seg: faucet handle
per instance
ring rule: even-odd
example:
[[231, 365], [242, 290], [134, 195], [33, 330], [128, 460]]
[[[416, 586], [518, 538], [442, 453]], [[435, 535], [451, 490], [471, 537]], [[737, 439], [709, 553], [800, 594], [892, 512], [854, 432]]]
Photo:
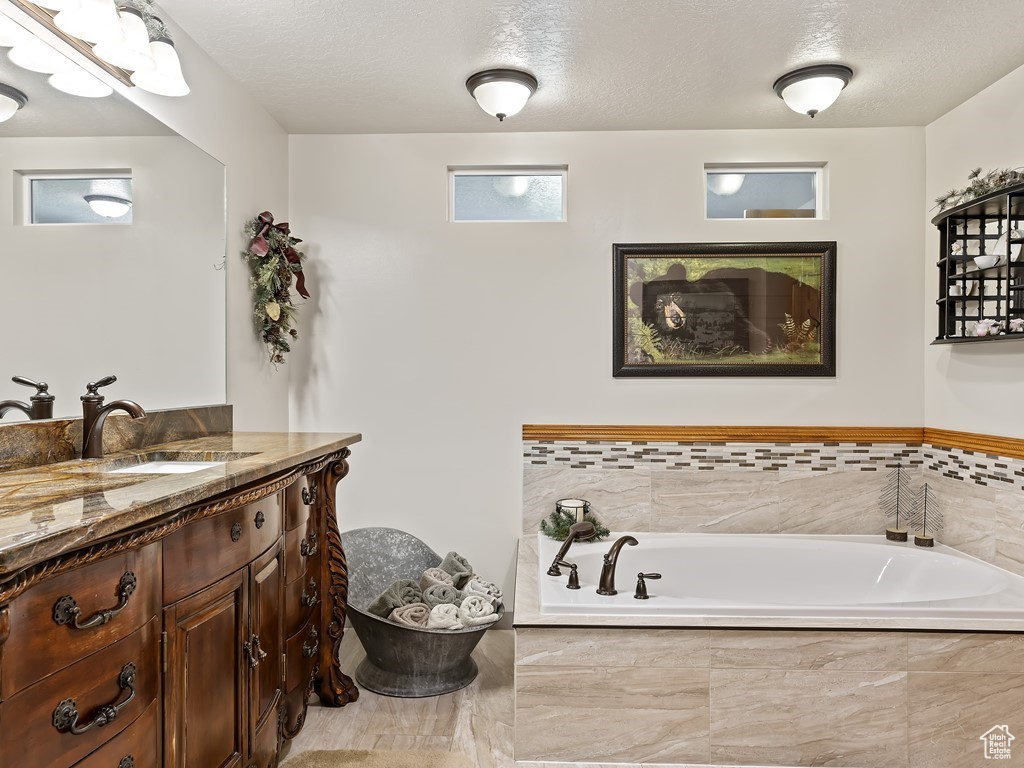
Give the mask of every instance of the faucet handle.
[[644, 600], [649, 599], [649, 597], [645, 580], [656, 580], [662, 578], [661, 573], [646, 573], [640, 572], [637, 576], [637, 583], [634, 598]]
[[109, 376], [102, 378], [95, 382], [91, 382], [87, 384], [87, 395], [96, 396], [99, 394], [97, 390], [101, 387], [105, 387], [118, 381], [115, 375], [109, 375]]
[[37, 388], [36, 395], [47, 395], [48, 391], [48, 384], [45, 382], [36, 382], [21, 376], [13, 376], [12, 381], [17, 384], [24, 386]]

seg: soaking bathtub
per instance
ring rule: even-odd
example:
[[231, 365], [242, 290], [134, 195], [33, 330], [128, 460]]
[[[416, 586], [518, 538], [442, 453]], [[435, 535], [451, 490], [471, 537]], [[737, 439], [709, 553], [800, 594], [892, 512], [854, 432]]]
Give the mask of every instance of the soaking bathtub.
[[[538, 534], [537, 576], [539, 587], [539, 611], [544, 614], [638, 617], [759, 617], [826, 619], [830, 617], [980, 620], [1002, 619], [1024, 621], [1024, 578], [939, 544], [927, 550], [912, 543], [888, 542], [883, 536], [769, 535], [657, 533], [616, 533], [599, 542], [575, 542], [566, 558], [577, 565], [581, 589], [567, 590], [567, 569], [560, 578], [545, 573], [561, 543]], [[604, 555], [619, 536], [632, 535], [640, 544], [621, 547], [616, 568], [616, 596], [603, 596], [596, 593]], [[662, 579], [646, 581], [649, 600], [634, 599], [638, 573], [661, 573]]]
[[[996, 724], [1024, 733], [1024, 578], [941, 545], [929, 550], [872, 536], [640, 533], [632, 534], [640, 544], [620, 548], [613, 596], [596, 595], [603, 557], [622, 532], [600, 542], [574, 542], [565, 559], [577, 565], [581, 589], [567, 590], [568, 568], [557, 578], [545, 573], [560, 544], [541, 536], [525, 535], [519, 542], [515, 606], [515, 758], [520, 761], [681, 765], [834, 766], [845, 768], [966, 768], [984, 763], [982, 736]], [[638, 572], [663, 574], [661, 580], [647, 580], [648, 600], [634, 599]], [[566, 724], [599, 723], [600, 728], [562, 727]]]

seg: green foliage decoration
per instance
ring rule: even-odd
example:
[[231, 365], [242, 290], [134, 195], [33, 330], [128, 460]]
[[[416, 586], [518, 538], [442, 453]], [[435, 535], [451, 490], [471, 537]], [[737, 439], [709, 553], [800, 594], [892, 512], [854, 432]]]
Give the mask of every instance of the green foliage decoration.
[[968, 177], [969, 184], [964, 188], [950, 190], [934, 200], [940, 212], [1006, 187], [1024, 183], [1024, 169], [1020, 168], [1012, 169], [993, 169], [982, 175], [980, 166], [971, 171]]
[[[576, 523], [575, 515], [569, 511], [556, 509], [546, 520], [542, 520], [540, 526], [542, 534], [559, 541], [563, 541], [567, 538], [570, 526]], [[598, 518], [591, 512], [585, 512], [583, 521], [593, 523], [597, 532], [593, 540], [601, 540], [610, 535], [610, 530], [602, 524]]]
[[275, 224], [272, 214], [264, 212], [246, 224], [245, 232], [250, 244], [242, 254], [250, 268], [250, 286], [253, 292], [253, 321], [261, 340], [266, 344], [271, 362], [276, 365], [285, 363], [285, 353], [291, 351], [291, 342], [298, 338], [298, 331], [294, 326], [297, 310], [290, 291], [294, 279], [296, 291], [304, 298], [309, 298], [302, 269], [302, 260], [306, 257], [294, 247], [302, 240], [292, 237], [287, 222]]

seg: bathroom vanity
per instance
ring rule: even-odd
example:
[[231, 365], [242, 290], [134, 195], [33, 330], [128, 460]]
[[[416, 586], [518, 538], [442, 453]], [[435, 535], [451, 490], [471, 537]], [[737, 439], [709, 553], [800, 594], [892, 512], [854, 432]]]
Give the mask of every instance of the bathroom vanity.
[[[338, 667], [337, 652], [344, 626], [347, 573], [336, 520], [336, 485], [348, 472], [349, 446], [360, 439], [359, 434], [227, 433], [115, 452], [95, 461], [73, 460], [0, 472], [0, 732], [0, 766], [128, 768], [268, 767], [275, 765], [282, 743], [302, 729], [308, 698], [314, 690], [326, 706], [340, 706], [355, 699], [358, 691]], [[195, 470], [196, 460], [213, 465]]]

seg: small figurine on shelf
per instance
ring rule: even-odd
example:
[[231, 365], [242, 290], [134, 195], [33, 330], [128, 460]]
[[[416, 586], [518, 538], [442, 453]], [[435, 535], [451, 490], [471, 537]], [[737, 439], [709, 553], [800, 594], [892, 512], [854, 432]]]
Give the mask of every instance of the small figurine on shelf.
[[914, 541], [915, 545], [926, 547], [934, 547], [934, 538], [928, 534], [929, 525], [934, 530], [941, 530], [943, 522], [942, 515], [935, 498], [929, 487], [928, 483], [924, 483], [920, 493], [913, 501], [911, 512], [911, 523], [915, 528], [920, 530], [921, 534], [915, 534]]
[[909, 477], [900, 462], [888, 475], [888, 481], [880, 497], [880, 506], [886, 517], [894, 518], [894, 526], [886, 529], [886, 538], [892, 541], [904, 542], [908, 540], [907, 530], [900, 526], [901, 513], [906, 520], [907, 513], [913, 504], [913, 496], [910, 486]]
[[1011, 318], [1009, 321], [1009, 332], [1014, 333], [1018, 333], [1024, 331], [1024, 318], [1020, 317], [1016, 318]]

